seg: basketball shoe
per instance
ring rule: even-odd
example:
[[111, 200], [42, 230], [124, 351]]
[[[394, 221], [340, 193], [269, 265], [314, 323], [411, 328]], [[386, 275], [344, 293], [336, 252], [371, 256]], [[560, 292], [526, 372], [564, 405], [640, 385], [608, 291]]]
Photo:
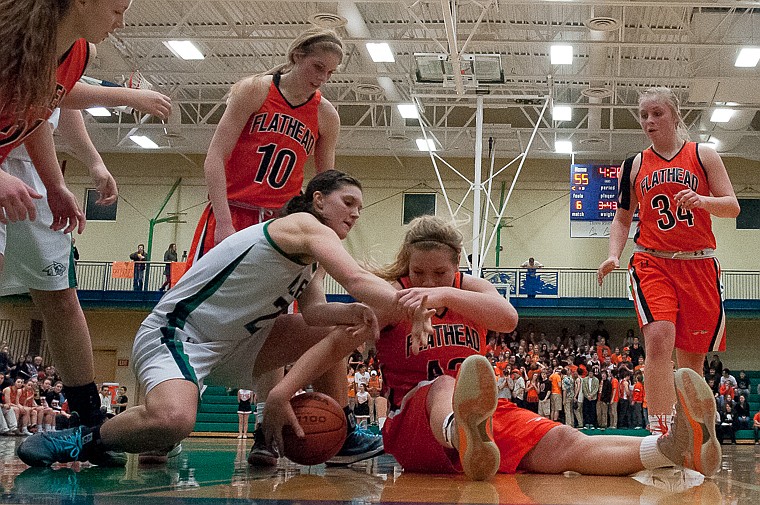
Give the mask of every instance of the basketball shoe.
[[327, 465], [347, 465], [375, 457], [383, 453], [384, 448], [382, 436], [359, 426], [356, 422], [355, 415], [352, 413], [347, 414], [347, 437], [341, 449], [334, 457], [327, 461]]
[[677, 398], [676, 408], [673, 423], [668, 432], [656, 441], [661, 453], [676, 465], [696, 470], [706, 476], [711, 476], [718, 472], [721, 464], [722, 452], [715, 433], [715, 424], [716, 404], [712, 391], [704, 379], [691, 369], [681, 368], [675, 372], [675, 383]]
[[250, 465], [256, 467], [268, 467], [277, 466], [278, 456], [272, 449], [267, 446], [264, 434], [260, 424], [258, 424], [253, 434], [254, 442], [247, 459]]
[[17, 449], [17, 455], [26, 465], [40, 467], [49, 466], [56, 462], [61, 463], [76, 461], [88, 461], [94, 465], [111, 467], [116, 466], [125, 466], [127, 459], [125, 453], [104, 450], [97, 445], [94, 440], [94, 429], [83, 426], [54, 432], [40, 433], [31, 436], [22, 442]]
[[492, 425], [492, 417], [496, 409], [498, 398], [496, 381], [492, 365], [484, 356], [474, 355], [468, 357], [461, 365], [454, 389], [452, 403], [458, 438], [456, 446], [465, 475], [473, 480], [487, 480], [495, 475], [500, 465], [500, 451], [493, 440]]
[[170, 448], [141, 452], [138, 457], [139, 464], [151, 465], [156, 464], [163, 464], [167, 463], [169, 459], [177, 457], [182, 451], [182, 443], [177, 443]]

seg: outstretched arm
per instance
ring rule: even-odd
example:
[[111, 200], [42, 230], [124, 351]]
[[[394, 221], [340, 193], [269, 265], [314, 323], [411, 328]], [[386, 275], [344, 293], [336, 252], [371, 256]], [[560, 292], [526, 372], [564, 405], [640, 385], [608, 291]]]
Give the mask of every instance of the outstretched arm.
[[120, 87], [94, 85], [77, 82], [61, 104], [62, 108], [73, 109], [84, 109], [97, 106], [109, 107], [124, 106], [129, 106], [141, 112], [153, 115], [161, 119], [167, 119], [171, 113], [172, 109], [171, 98], [159, 92], [151, 90]]
[[118, 192], [115, 180], [106, 167], [100, 155], [93, 144], [86, 130], [82, 114], [79, 110], [68, 110], [62, 109], [59, 125], [59, 131], [70, 147], [74, 156], [86, 165], [100, 197], [96, 203], [100, 205], [111, 205], [118, 199]]

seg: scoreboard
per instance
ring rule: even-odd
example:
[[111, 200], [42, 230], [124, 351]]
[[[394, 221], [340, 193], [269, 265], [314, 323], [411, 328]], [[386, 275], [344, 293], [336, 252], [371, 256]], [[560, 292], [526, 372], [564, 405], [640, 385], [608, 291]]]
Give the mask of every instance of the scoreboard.
[[571, 169], [571, 176], [570, 221], [612, 221], [617, 207], [618, 185], [618, 175], [620, 171], [620, 166], [591, 164], [572, 164]]

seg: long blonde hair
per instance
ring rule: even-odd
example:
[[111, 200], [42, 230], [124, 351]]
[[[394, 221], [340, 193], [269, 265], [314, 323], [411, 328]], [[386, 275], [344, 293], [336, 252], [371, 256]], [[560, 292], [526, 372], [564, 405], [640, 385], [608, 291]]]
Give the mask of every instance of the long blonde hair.
[[411, 221], [402, 245], [394, 261], [389, 265], [375, 269], [375, 274], [390, 282], [409, 275], [409, 263], [412, 252], [417, 251], [444, 250], [450, 253], [451, 262], [458, 265], [462, 248], [463, 237], [453, 224], [435, 216], [421, 216]]
[[0, 51], [0, 112], [28, 120], [36, 117], [34, 108], [48, 105], [55, 90], [55, 78], [57, 66], [57, 45], [58, 23], [71, 7], [71, 0], [0, 0], [0, 40], [2, 44]]
[[[295, 64], [295, 55], [307, 56], [318, 50], [324, 51], [338, 55], [342, 61], [344, 54], [343, 43], [336, 33], [332, 30], [320, 28], [312, 28], [304, 32], [291, 42], [287, 54], [287, 61], [255, 76], [272, 75], [279, 73], [283, 74], [289, 72]], [[230, 94], [234, 94], [242, 81], [239, 81], [232, 86]]]
[[690, 137], [686, 126], [680, 112], [680, 102], [678, 98], [670, 88], [664, 87], [651, 87], [640, 94], [638, 102], [639, 106], [646, 100], [655, 100], [663, 102], [669, 107], [673, 115], [677, 119], [676, 128], [676, 133], [677, 137], [684, 141], [689, 141]]

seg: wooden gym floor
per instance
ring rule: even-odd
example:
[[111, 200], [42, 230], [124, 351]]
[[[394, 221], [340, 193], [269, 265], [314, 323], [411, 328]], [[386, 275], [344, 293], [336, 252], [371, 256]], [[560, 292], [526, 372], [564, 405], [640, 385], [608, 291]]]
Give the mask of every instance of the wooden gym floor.
[[381, 456], [348, 468], [304, 467], [282, 460], [276, 469], [259, 470], [249, 467], [245, 459], [253, 441], [222, 438], [192, 438], [183, 442], [183, 452], [166, 466], [139, 466], [131, 455], [127, 468], [113, 469], [99, 468], [77, 463], [50, 469], [28, 468], [15, 457], [15, 449], [21, 438], [0, 436], [0, 455], [2, 492], [0, 503], [64, 505], [143, 505], [194, 505], [258, 503], [269, 505], [307, 505], [328, 503], [357, 505], [373, 503], [550, 504], [669, 504], [760, 504], [760, 445], [724, 445], [723, 468], [714, 479], [706, 479], [692, 471], [661, 470], [656, 472], [643, 472], [631, 477], [591, 477], [575, 475], [498, 475], [490, 482], [471, 482], [460, 476], [404, 474], [390, 456]]

